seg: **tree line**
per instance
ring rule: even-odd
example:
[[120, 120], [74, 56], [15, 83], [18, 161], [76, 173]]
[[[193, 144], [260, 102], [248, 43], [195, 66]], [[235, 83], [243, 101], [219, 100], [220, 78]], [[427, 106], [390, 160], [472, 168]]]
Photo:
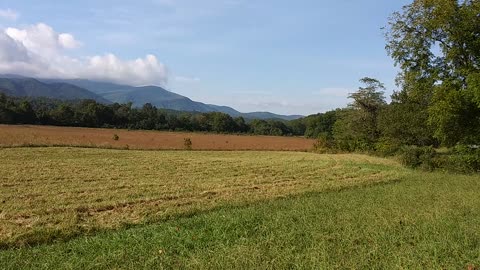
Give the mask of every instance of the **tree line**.
[[[400, 11], [393, 14], [389, 19], [388, 25], [385, 29], [386, 49], [400, 70], [396, 80], [398, 88], [391, 97], [391, 102], [387, 104], [384, 94], [385, 86], [376, 79], [368, 78], [360, 79], [363, 86], [349, 96], [352, 101], [347, 108], [324, 114], [322, 120], [318, 119], [317, 134], [320, 138], [319, 146], [347, 151], [366, 151], [384, 154], [402, 154], [406, 165], [414, 166], [465, 168], [465, 171], [480, 171], [480, 0], [415, 0]], [[444, 147], [448, 155], [440, 155], [437, 147]], [[326, 122], [331, 124], [319, 128]], [[335, 119], [332, 124], [331, 118]]]
[[286, 121], [274, 120], [249, 120], [242, 117], [232, 117], [227, 114], [219, 112], [200, 113], [188, 112], [181, 112], [157, 108], [149, 103], [140, 108], [133, 107], [131, 103], [123, 104], [104, 104], [91, 100], [65, 101], [43, 98], [25, 98], [11, 97], [0, 93], [0, 123], [7, 124], [30, 124], [83, 127], [114, 128], [152, 130], [187, 131], [193, 131], [223, 133], [248, 133], [258, 135], [264, 135], [287, 136], [298, 135]]
[[401, 146], [410, 145], [422, 147], [454, 147], [460, 145], [476, 148], [480, 145], [480, 1], [472, 0], [415, 0], [400, 11], [395, 13], [389, 18], [388, 27], [384, 28], [386, 40], [386, 50], [400, 69], [396, 80], [398, 88], [391, 97], [391, 102], [387, 104], [384, 94], [385, 86], [377, 80], [368, 77], [361, 79], [362, 86], [348, 97], [353, 100], [347, 108], [325, 113], [314, 118], [304, 120], [316, 122], [314, 126], [308, 126], [305, 135], [320, 136], [339, 149], [351, 151], [360, 150], [393, 150]]

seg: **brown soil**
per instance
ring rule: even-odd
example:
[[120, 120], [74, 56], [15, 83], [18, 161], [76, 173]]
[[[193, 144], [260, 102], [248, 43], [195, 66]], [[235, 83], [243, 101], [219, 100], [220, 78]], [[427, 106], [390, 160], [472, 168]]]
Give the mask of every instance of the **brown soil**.
[[[140, 149], [185, 149], [184, 138], [190, 138], [192, 143], [192, 149], [197, 150], [276, 150], [303, 151], [312, 149], [315, 140], [298, 137], [258, 136], [232, 135], [174, 132], [150, 131], [134, 131], [115, 129], [82, 128], [24, 125], [0, 125], [0, 146], [42, 146], [46, 145], [59, 146], [74, 146]], [[114, 134], [118, 135], [118, 140], [114, 140]]]

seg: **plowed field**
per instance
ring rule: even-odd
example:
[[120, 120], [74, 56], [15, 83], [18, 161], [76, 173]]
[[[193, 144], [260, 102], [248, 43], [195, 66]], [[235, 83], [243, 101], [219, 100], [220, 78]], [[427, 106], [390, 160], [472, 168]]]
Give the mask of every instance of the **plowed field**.
[[[197, 150], [277, 150], [300, 151], [310, 150], [313, 146], [314, 140], [297, 137], [259, 136], [250, 136], [196, 133], [148, 131], [134, 131], [114, 129], [81, 128], [25, 125], [18, 126], [11, 125], [0, 125], [0, 146], [76, 146], [133, 149], [178, 149], [184, 149], [184, 139], [189, 138], [192, 142], [192, 149]], [[114, 134], [118, 135], [118, 140], [114, 140]]]

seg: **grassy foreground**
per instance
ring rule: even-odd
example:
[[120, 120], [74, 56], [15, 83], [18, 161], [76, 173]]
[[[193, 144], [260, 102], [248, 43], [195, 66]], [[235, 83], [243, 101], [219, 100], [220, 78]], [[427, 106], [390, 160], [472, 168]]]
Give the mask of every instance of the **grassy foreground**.
[[[319, 155], [304, 153], [258, 152], [154, 152], [56, 148], [16, 148], [0, 150], [2, 156], [0, 197], [2, 205], [0, 216], [4, 249], [0, 251], [0, 268], [11, 269], [275, 269], [281, 268], [322, 269], [475, 269], [480, 265], [480, 177], [407, 171], [391, 161], [358, 155]], [[21, 216], [30, 217], [32, 223], [16, 223]], [[31, 242], [44, 244], [14, 248], [7, 245], [22, 245]], [[56, 238], [65, 240], [77, 236], [67, 241], [51, 241]], [[121, 227], [124, 223], [140, 225]], [[89, 235], [87, 227], [97, 233]]]
[[241, 204], [308, 192], [331, 190], [347, 187], [395, 180], [407, 172], [391, 161], [358, 155], [319, 155], [308, 153], [264, 152], [227, 152], [167, 151], [163, 152], [68, 148], [6, 148], [0, 150], [1, 159], [0, 168], [0, 244], [4, 247], [51, 242], [55, 239], [68, 239], [75, 236], [133, 224], [149, 223], [212, 209], [225, 204]]
[[181, 268], [198, 269], [268, 269], [290, 268], [321, 269], [474, 269], [480, 265], [480, 182], [478, 177], [437, 174], [416, 174], [403, 181], [327, 192], [306, 194], [243, 207], [226, 207], [191, 217], [185, 217], [153, 225], [147, 225], [111, 232], [103, 232], [91, 237], [81, 237], [71, 241], [28, 248], [0, 251], [0, 261], [6, 269], [49, 269], [53, 268], [98, 269], [177, 269]]

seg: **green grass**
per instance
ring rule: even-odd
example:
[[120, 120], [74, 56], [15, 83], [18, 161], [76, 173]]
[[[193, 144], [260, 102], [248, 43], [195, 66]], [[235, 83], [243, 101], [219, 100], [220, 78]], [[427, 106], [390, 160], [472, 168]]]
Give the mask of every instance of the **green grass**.
[[308, 153], [262, 152], [241, 152], [163, 151], [130, 151], [99, 149], [61, 148], [5, 148], [0, 150], [2, 161], [0, 165], [0, 246], [7, 247], [51, 242], [56, 239], [68, 239], [77, 235], [92, 234], [99, 231], [119, 228], [133, 224], [142, 224], [155, 222], [186, 214], [192, 214], [221, 206], [268, 200], [288, 195], [317, 191], [334, 190], [347, 187], [395, 180], [408, 172], [392, 161], [358, 155], [319, 155]]
[[478, 177], [423, 173], [398, 182], [319, 193], [312, 193], [241, 207], [225, 207], [206, 213], [177, 219], [153, 225], [147, 225], [111, 232], [103, 232], [91, 237], [81, 237], [68, 242], [4, 251], [0, 251], [0, 260], [6, 269], [40, 269], [63, 268], [89, 269], [93, 268], [128, 269], [177, 269], [181, 268], [202, 269], [269, 269], [292, 268], [318, 269], [466, 269], [470, 265], [480, 266], [480, 182]]
[[[112, 230], [102, 230], [93, 235], [78, 235], [70, 240], [56, 241], [38, 245], [0, 250], [0, 268], [13, 269], [245, 269], [466, 269], [480, 266], [480, 176], [417, 172], [403, 169], [391, 161], [357, 155], [319, 155], [302, 153], [228, 152], [155, 152], [70, 149], [28, 149], [0, 150], [2, 157], [8, 156], [10, 162], [17, 155], [28, 161], [35, 155], [38, 164], [33, 165], [39, 172], [27, 179], [42, 179], [39, 167], [61, 160], [70, 166], [70, 174], [52, 165], [49, 176], [62, 173], [72, 177], [83, 157], [94, 164], [90, 177], [104, 170], [109, 171], [108, 162], [102, 159], [115, 157], [115, 163], [127, 158], [125, 163], [144, 164], [143, 155], [155, 160], [148, 164], [183, 164], [180, 160], [195, 162], [195, 173], [176, 168], [173, 183], [185, 181], [202, 182], [197, 188], [204, 187], [208, 191], [229, 187], [250, 187], [249, 178], [257, 176], [255, 184], [266, 188], [267, 193], [250, 192], [257, 189], [233, 189], [229, 196], [215, 199], [216, 194], [202, 198], [194, 208], [185, 209], [174, 205], [169, 208], [179, 210], [163, 221], [158, 219]], [[300, 183], [293, 188], [268, 184], [278, 178], [290, 183], [295, 183], [294, 178]], [[8, 170], [12, 175], [1, 179], [20, 179], [28, 174]], [[22, 210], [19, 198], [9, 213]], [[144, 184], [149, 175], [144, 172], [145, 176], [132, 179]], [[111, 198], [112, 202], [130, 193], [122, 192]], [[2, 170], [7, 171], [9, 161], [0, 165]], [[78, 198], [69, 202], [75, 205], [83, 203]], [[162, 205], [144, 209], [145, 214]], [[208, 177], [192, 176], [204, 172]], [[109, 193], [98, 192], [95, 196], [104, 196]], [[57, 198], [49, 192], [45, 198]], [[69, 154], [75, 162], [67, 163]], [[69, 179], [61, 179], [69, 187]], [[70, 231], [72, 227], [64, 226], [63, 230]], [[128, 176], [140, 170], [130, 170]], [[45, 205], [35, 208], [41, 212]], [[106, 174], [96, 179], [107, 179]], [[54, 167], [61, 170], [53, 174]]]

